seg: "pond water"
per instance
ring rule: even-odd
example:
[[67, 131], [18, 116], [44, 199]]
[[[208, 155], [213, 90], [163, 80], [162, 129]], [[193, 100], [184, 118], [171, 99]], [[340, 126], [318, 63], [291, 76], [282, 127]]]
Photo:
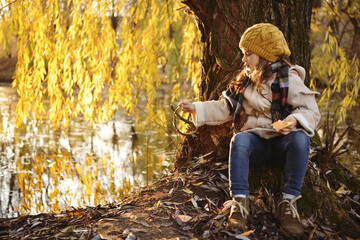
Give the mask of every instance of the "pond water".
[[135, 188], [146, 185], [163, 174], [172, 169], [172, 164], [175, 157], [175, 148], [176, 134], [167, 134], [158, 127], [154, 129], [144, 122], [135, 123], [135, 119], [127, 116], [126, 112], [117, 112], [113, 121], [97, 125], [96, 128], [89, 127], [78, 117], [71, 122], [68, 131], [59, 129], [55, 131], [47, 121], [36, 125], [32, 121], [19, 128], [15, 128], [15, 110], [18, 99], [17, 91], [8, 86], [0, 86], [0, 93], [0, 169], [0, 217], [14, 217], [26, 214], [36, 214], [42, 212], [57, 212], [74, 207], [94, 206], [120, 200]]
[[[59, 129], [54, 131], [48, 121], [37, 125], [31, 122], [19, 128], [15, 128], [15, 110], [18, 99], [17, 91], [8, 86], [0, 86], [0, 194], [0, 217], [15, 217], [26, 214], [36, 214], [42, 212], [57, 212], [75, 207], [94, 206], [120, 200], [135, 188], [146, 185], [171, 169], [180, 139], [175, 133], [168, 134], [160, 127], [152, 128], [144, 122], [135, 123], [135, 119], [127, 116], [126, 112], [117, 112], [113, 121], [106, 123], [98, 124], [96, 128], [88, 127], [80, 117], [71, 121], [68, 131]], [[360, 175], [360, 143], [358, 134], [349, 134], [346, 146], [348, 153], [342, 154], [340, 160], [358, 176]], [[360, 111], [354, 110], [346, 122], [359, 130]], [[321, 111], [325, 120], [328, 111], [323, 107]], [[339, 128], [339, 134], [347, 127], [343, 124]]]

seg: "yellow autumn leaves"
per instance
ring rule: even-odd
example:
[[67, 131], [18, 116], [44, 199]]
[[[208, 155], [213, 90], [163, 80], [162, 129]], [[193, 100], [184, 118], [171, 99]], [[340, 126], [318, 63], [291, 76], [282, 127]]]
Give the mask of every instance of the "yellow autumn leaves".
[[[13, 87], [17, 88], [20, 98], [17, 109], [17, 123], [21, 124], [25, 120], [34, 119], [38, 120], [49, 119], [55, 127], [62, 125], [67, 126], [70, 118], [81, 115], [90, 124], [111, 119], [118, 106], [125, 107], [129, 114], [133, 114], [141, 97], [146, 99], [145, 108], [151, 112], [158, 97], [158, 91], [163, 86], [170, 86], [168, 93], [171, 102], [180, 97], [180, 86], [194, 87], [200, 75], [200, 47], [198, 33], [193, 19], [187, 16], [181, 11], [182, 5], [177, 1], [166, 1], [158, 0], [129, 2], [112, 0], [98, 1], [46, 0], [48, 1], [17, 1], [1, 11], [0, 29], [11, 33], [11, 37], [16, 38], [18, 63]], [[5, 1], [2, 6], [7, 5], [11, 1]]]
[[[321, 8], [313, 10], [311, 26], [311, 42], [314, 46], [312, 49], [311, 67], [310, 71], [311, 77], [310, 87], [313, 89], [323, 90], [318, 102], [319, 105], [328, 105], [331, 99], [337, 99], [335, 103], [338, 122], [345, 120], [346, 114], [352, 107], [356, 105], [358, 97], [358, 90], [360, 86], [360, 65], [358, 56], [356, 54], [352, 57], [351, 52], [357, 49], [351, 49], [351, 43], [355, 35], [352, 31], [349, 22], [352, 22], [346, 19], [351, 15], [357, 20], [360, 16], [355, 16], [358, 2], [353, 2], [344, 9], [337, 13], [334, 9], [342, 9], [337, 6], [331, 9], [331, 4], [341, 5], [341, 1], [334, 1], [330, 4], [325, 1]], [[334, 27], [336, 25], [344, 32], [340, 35]]]

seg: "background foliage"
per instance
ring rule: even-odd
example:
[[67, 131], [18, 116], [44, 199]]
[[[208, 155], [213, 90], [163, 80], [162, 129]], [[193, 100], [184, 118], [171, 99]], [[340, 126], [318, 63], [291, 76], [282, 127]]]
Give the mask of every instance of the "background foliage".
[[333, 0], [331, 1], [320, 1], [314, 6], [311, 30], [312, 57], [311, 62], [311, 87], [323, 90], [318, 104], [328, 104], [330, 99], [334, 99], [338, 104], [339, 122], [345, 119], [347, 111], [356, 105], [358, 97], [358, 90], [360, 86], [359, 64], [360, 44], [359, 38], [360, 36], [360, 1], [344, 0]]
[[[179, 84], [185, 84], [189, 88], [197, 84], [188, 80], [198, 78], [199, 71], [198, 66], [200, 50], [198, 33], [192, 19], [183, 13], [183, 9], [178, 1], [162, 1], [158, 0], [144, 1], [124, 1], [118, 0], [96, 1], [48, 0], [42, 1], [4, 1], [2, 5], [1, 18], [0, 28], [3, 33], [0, 39], [6, 54], [10, 47], [8, 39], [16, 38], [18, 63], [13, 87], [17, 88], [20, 98], [17, 108], [17, 123], [34, 118], [40, 120], [47, 118], [57, 127], [60, 123], [67, 127], [70, 118], [81, 114], [90, 124], [110, 119], [119, 105], [125, 108], [132, 115], [143, 98], [146, 102], [145, 107], [150, 115], [157, 114], [154, 105], [162, 86], [171, 85], [170, 91], [165, 92], [171, 97], [170, 102], [180, 96]], [[50, 105], [50, 112], [44, 105], [47, 100]], [[164, 118], [160, 113], [157, 118]]]

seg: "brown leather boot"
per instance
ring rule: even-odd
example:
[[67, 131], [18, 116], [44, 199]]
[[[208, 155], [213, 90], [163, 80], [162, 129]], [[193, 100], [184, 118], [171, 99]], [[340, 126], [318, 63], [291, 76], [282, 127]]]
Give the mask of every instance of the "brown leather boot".
[[276, 216], [280, 222], [280, 230], [287, 236], [297, 236], [302, 235], [304, 231], [304, 227], [300, 220], [295, 201], [301, 198], [301, 194], [293, 199], [281, 199], [278, 205], [278, 210], [277, 208]]
[[239, 228], [246, 229], [247, 227], [247, 221], [249, 214], [250, 210], [249, 203], [250, 201], [248, 197], [244, 198], [234, 198], [224, 203], [224, 207], [222, 211], [223, 214], [226, 214], [230, 209], [230, 214], [228, 220], [227, 227], [232, 228]]

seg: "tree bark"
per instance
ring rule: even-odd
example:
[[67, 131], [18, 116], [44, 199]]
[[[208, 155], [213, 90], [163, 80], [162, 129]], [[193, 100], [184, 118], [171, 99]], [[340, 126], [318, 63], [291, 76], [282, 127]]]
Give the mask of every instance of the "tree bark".
[[[269, 22], [277, 26], [284, 34], [288, 42], [291, 52], [290, 61], [294, 64], [302, 65], [307, 71], [310, 69], [310, 52], [309, 35], [312, 5], [312, 1], [294, 0], [244, 0], [240, 1], [232, 0], [185, 0], [182, 2], [187, 5], [196, 18], [200, 30], [202, 34], [201, 41], [204, 43], [202, 64], [203, 68], [201, 83], [200, 100], [207, 100], [217, 99], [228, 84], [233, 78], [242, 65], [242, 54], [238, 46], [240, 38], [245, 29], [257, 23], [264, 22]], [[310, 81], [307, 73], [306, 84]]]

